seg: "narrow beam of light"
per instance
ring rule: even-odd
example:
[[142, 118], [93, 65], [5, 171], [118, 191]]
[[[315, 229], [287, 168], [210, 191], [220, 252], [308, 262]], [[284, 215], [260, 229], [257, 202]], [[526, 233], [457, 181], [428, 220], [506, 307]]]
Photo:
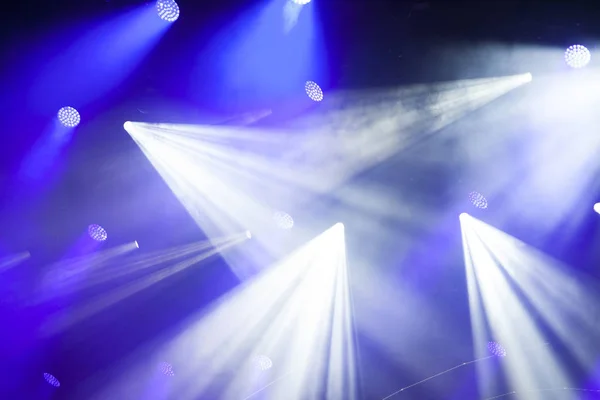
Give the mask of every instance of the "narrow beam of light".
[[0, 272], [7, 270], [17, 265], [18, 265], [26, 260], [31, 256], [29, 252], [24, 252], [11, 255], [6, 257], [0, 258]]

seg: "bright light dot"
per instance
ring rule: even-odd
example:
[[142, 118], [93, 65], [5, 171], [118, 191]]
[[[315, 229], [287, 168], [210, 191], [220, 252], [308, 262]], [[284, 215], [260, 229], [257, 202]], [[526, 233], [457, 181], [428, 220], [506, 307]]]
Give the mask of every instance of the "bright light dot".
[[131, 121], [126, 121], [123, 125], [124, 129], [128, 132], [132, 132], [130, 131], [132, 130], [134, 125], [133, 124]]
[[466, 213], [461, 213], [459, 216], [460, 219], [462, 220], [466, 219], [469, 215]]
[[480, 193], [475, 191], [474, 191], [469, 194], [469, 199], [472, 204], [476, 207], [481, 209], [485, 209], [488, 207], [488, 203], [486, 198]]
[[281, 229], [287, 230], [291, 229], [294, 225], [294, 221], [292, 217], [288, 214], [282, 211], [277, 211], [273, 214], [273, 218], [277, 226]]
[[156, 5], [157, 11], [160, 18], [168, 22], [173, 22], [177, 20], [179, 16], [180, 12], [178, 4], [175, 0], [157, 0]]
[[292, 2], [300, 5], [305, 5], [311, 2], [311, 0], [292, 0]]
[[99, 225], [95, 224], [89, 225], [88, 232], [88, 233], [90, 237], [94, 240], [101, 242], [101, 241], [105, 241], [107, 238], [107, 234], [106, 230]]
[[307, 81], [305, 85], [305, 90], [307, 94], [313, 101], [318, 102], [322, 101], [324, 97], [323, 92], [319, 85], [315, 82], [311, 81]]
[[596, 203], [594, 206], [594, 211], [598, 213], [599, 215], [600, 213], [600, 203]]
[[530, 73], [526, 73], [528, 74], [525, 74], [524, 78], [526, 82], [531, 82], [533, 78], [532, 74]]
[[134, 244], [137, 249], [139, 249], [139, 245], [137, 241], [134, 241]]
[[175, 376], [174, 369], [173, 371], [173, 367], [170, 363], [166, 362], [161, 362], [159, 366], [159, 368], [160, 372], [166, 376], [173, 377], [171, 376]]
[[585, 46], [579, 45], [571, 45], [565, 52], [565, 60], [568, 65], [573, 68], [580, 68], [585, 67], [589, 63], [591, 59], [591, 55], [589, 50]]
[[252, 234], [248, 229], [245, 233], [247, 238], [250, 239], [252, 238]]
[[60, 387], [60, 383], [58, 379], [51, 374], [48, 373], [44, 373], [43, 375], [45, 379], [48, 383], [49, 384], [55, 387]]
[[80, 122], [80, 115], [78, 111], [74, 108], [69, 106], [66, 106], [59, 109], [57, 116], [61, 124], [66, 127], [76, 127]]
[[264, 355], [260, 355], [255, 358], [255, 362], [257, 366], [260, 370], [265, 371], [269, 369], [273, 366], [272, 360], [268, 357]]
[[503, 346], [496, 342], [488, 342], [488, 351], [493, 355], [499, 357], [504, 357], [507, 355], [506, 351]]

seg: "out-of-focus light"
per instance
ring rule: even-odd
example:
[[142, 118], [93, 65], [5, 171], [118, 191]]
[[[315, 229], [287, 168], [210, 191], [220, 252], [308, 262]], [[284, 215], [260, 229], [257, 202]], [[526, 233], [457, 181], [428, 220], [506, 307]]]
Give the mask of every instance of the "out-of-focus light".
[[459, 217], [460, 220], [464, 220], [469, 216], [468, 214], [463, 212], [463, 213], [460, 214]]
[[493, 342], [488, 342], [488, 351], [493, 355], [499, 357], [504, 357], [507, 355], [506, 351], [503, 346], [496, 342], [491, 341]]
[[159, 368], [160, 372], [166, 376], [173, 377], [171, 376], [175, 376], [174, 370], [172, 365], [170, 363], [166, 362], [161, 362], [159, 366]]
[[80, 115], [78, 111], [74, 108], [69, 106], [64, 107], [60, 108], [57, 114], [59, 121], [63, 126], [68, 127], [76, 127], [80, 122]]
[[531, 82], [533, 78], [532, 74], [530, 73], [528, 73], [524, 75], [524, 80], [527, 82]]
[[252, 238], [252, 234], [248, 229], [245, 233], [247, 238], [250, 239]]
[[105, 241], [107, 238], [107, 234], [106, 230], [99, 225], [95, 224], [89, 225], [88, 232], [88, 233], [90, 237], [94, 240], [99, 241]]
[[565, 54], [565, 60], [568, 65], [573, 68], [581, 68], [586, 66], [590, 62], [591, 58], [591, 54], [589, 50], [585, 46], [579, 45], [572, 45], [566, 49]]
[[51, 374], [49, 373], [44, 373], [43, 375], [48, 384], [49, 384], [55, 387], [60, 387], [60, 383], [58, 379]]
[[133, 128], [133, 123], [130, 121], [126, 121], [123, 125], [124, 129], [128, 132], [132, 132], [131, 131]]
[[272, 360], [268, 357], [264, 355], [260, 355], [255, 358], [255, 362], [258, 368], [263, 371], [269, 370], [273, 365]]
[[595, 212], [598, 212], [596, 213], [600, 214], [600, 203], [596, 203], [593, 208]]
[[301, 5], [305, 5], [311, 2], [311, 0], [290, 0], [294, 3]]
[[476, 207], [481, 209], [485, 209], [488, 207], [488, 203], [486, 198], [480, 193], [475, 191], [469, 193], [469, 199], [472, 204]]
[[312, 81], [307, 81], [305, 85], [305, 90], [307, 94], [313, 101], [318, 102], [322, 101], [324, 97], [323, 92], [321, 88], [316, 82]]
[[134, 241], [134, 244], [137, 249], [139, 249], [139, 245], [137, 241]]
[[277, 226], [281, 229], [287, 230], [291, 229], [294, 225], [294, 221], [292, 217], [288, 214], [282, 211], [277, 211], [273, 213], [273, 218]]
[[180, 12], [178, 4], [175, 0], [157, 0], [156, 5], [157, 11], [160, 18], [168, 22], [173, 22], [177, 20], [179, 16]]

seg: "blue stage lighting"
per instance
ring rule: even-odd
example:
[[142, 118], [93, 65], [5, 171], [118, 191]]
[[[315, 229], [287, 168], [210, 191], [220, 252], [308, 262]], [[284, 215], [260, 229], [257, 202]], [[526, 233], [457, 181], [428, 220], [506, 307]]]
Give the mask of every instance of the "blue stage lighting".
[[294, 221], [292, 217], [288, 214], [282, 211], [277, 211], [273, 214], [273, 218], [277, 226], [281, 229], [287, 230], [291, 229], [294, 225]]
[[268, 357], [264, 355], [260, 355], [255, 358], [255, 362], [257, 366], [260, 370], [265, 371], [269, 369], [273, 366], [272, 360]]
[[322, 101], [324, 96], [323, 97], [323, 92], [320, 86], [316, 83], [312, 81], [307, 81], [305, 85], [305, 89], [307, 94], [313, 101], [318, 102]]
[[573, 68], [581, 68], [586, 66], [590, 62], [591, 58], [591, 54], [589, 50], [585, 46], [579, 45], [571, 45], [565, 52], [565, 60], [568, 65]]
[[499, 357], [504, 357], [507, 355], [506, 351], [503, 346], [496, 342], [488, 342], [488, 351], [493, 355]]
[[292, 0], [292, 2], [300, 5], [305, 5], [311, 2], [311, 0]]
[[480, 193], [474, 191], [470, 193], [469, 194], [469, 199], [472, 204], [476, 207], [481, 209], [485, 209], [488, 207], [488, 203], [486, 198]]
[[173, 22], [177, 20], [179, 16], [180, 12], [178, 4], [175, 0], [157, 0], [156, 5], [157, 11], [160, 18], [168, 22]]
[[107, 238], [107, 233], [105, 229], [100, 226], [96, 224], [93, 224], [88, 227], [88, 233], [90, 237], [94, 240], [99, 241], [105, 241]]
[[48, 373], [44, 373], [43, 375], [45, 379], [48, 383], [49, 384], [55, 387], [60, 387], [60, 383], [58, 379], [51, 374]]
[[69, 106], [64, 107], [60, 108], [57, 114], [60, 123], [66, 127], [76, 127], [80, 122], [80, 115], [78, 111], [74, 108]]
[[162, 362], [159, 368], [162, 374], [163, 374], [170, 377], [175, 376], [174, 369], [173, 371], [173, 367], [170, 363], [166, 362]]

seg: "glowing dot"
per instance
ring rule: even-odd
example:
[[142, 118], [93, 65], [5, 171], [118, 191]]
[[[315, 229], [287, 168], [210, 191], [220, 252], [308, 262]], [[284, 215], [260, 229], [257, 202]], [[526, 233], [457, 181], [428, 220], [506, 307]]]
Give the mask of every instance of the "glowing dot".
[[461, 220], [465, 220], [469, 215], [466, 213], [462, 213], [459, 215], [459, 219]]
[[178, 4], [175, 0], [157, 0], [156, 7], [159, 17], [164, 20], [168, 22], [173, 22], [177, 20], [179, 16], [180, 12]]
[[600, 214], [600, 203], [596, 203], [593, 208], [595, 212], [598, 212], [596, 213]]
[[503, 346], [496, 342], [491, 341], [493, 342], [488, 342], [488, 351], [493, 355], [499, 357], [504, 357], [507, 355], [506, 351]]
[[475, 191], [469, 193], [469, 199], [472, 204], [476, 207], [481, 209], [485, 209], [488, 207], [488, 203], [486, 198], [480, 193]]
[[132, 132], [131, 131], [133, 128], [133, 123], [130, 121], [126, 121], [123, 125], [124, 129], [128, 132]]
[[273, 364], [272, 360], [268, 357], [264, 355], [260, 355], [255, 358], [255, 362], [257, 366], [260, 370], [265, 371], [269, 369], [273, 366]]
[[591, 59], [591, 55], [589, 50], [585, 46], [579, 45], [573, 45], [568, 47], [564, 55], [567, 65], [573, 68], [580, 68], [585, 67], [589, 63]]
[[291, 229], [294, 225], [294, 221], [292, 217], [288, 214], [282, 211], [277, 211], [273, 214], [273, 218], [277, 226], [281, 229], [287, 230]]
[[311, 2], [311, 0], [292, 0], [292, 2], [300, 5], [305, 5]]
[[320, 86], [316, 83], [312, 81], [307, 81], [305, 85], [305, 90], [307, 94], [313, 101], [318, 102], [322, 101], [324, 97], [323, 92]]
[[173, 377], [171, 376], [175, 376], [174, 369], [173, 371], [173, 367], [170, 363], [166, 362], [161, 362], [159, 366], [159, 368], [160, 372], [166, 376]]
[[57, 116], [61, 124], [66, 127], [76, 127], [80, 122], [80, 115], [78, 111], [74, 108], [69, 106], [66, 106], [59, 109]]
[[138, 249], [139, 249], [139, 245], [137, 241], [134, 241], [134, 246]]
[[51, 374], [48, 373], [44, 373], [43, 375], [48, 384], [49, 384], [55, 387], [60, 387], [60, 383], [58, 379]]
[[94, 240], [101, 242], [101, 241], [105, 241], [107, 238], [107, 234], [106, 230], [99, 225], [95, 224], [89, 225], [88, 232], [88, 233], [90, 237]]

